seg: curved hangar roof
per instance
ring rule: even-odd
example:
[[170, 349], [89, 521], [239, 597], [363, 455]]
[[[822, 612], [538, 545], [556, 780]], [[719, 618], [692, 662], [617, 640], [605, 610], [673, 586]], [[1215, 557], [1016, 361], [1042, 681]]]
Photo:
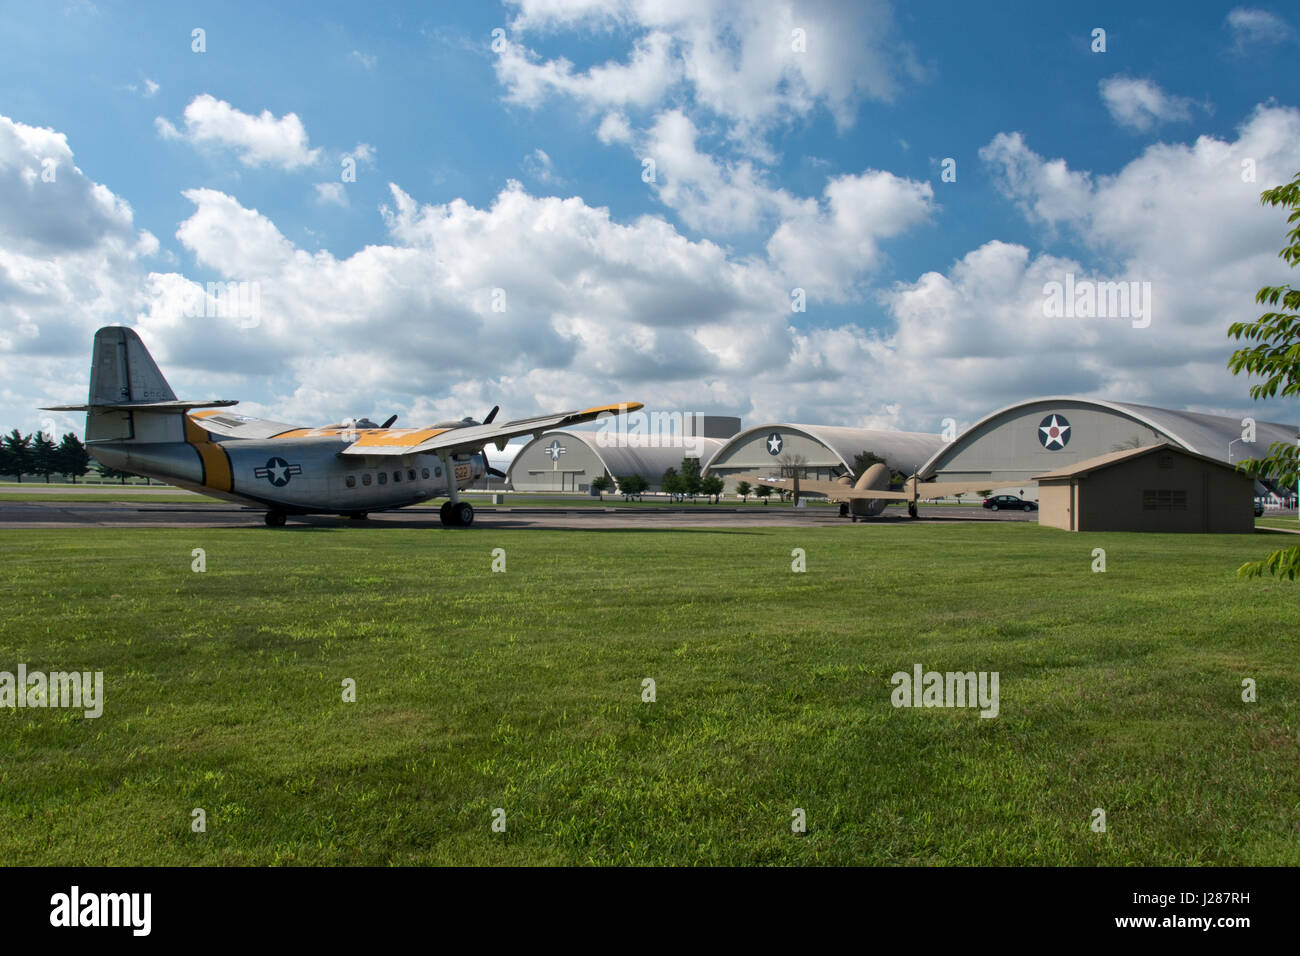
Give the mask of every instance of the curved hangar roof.
[[887, 460], [891, 467], [909, 475], [944, 446], [940, 435], [879, 429], [783, 423], [769, 423], [744, 430], [727, 441], [708, 465], [709, 470], [720, 472], [770, 468], [795, 455], [802, 456], [805, 468], [854, 472], [853, 461], [860, 452], [869, 451]]
[[615, 478], [636, 474], [647, 479], [652, 489], [657, 489], [667, 468], [680, 468], [683, 457], [699, 457], [703, 470], [725, 442], [721, 439], [701, 436], [675, 436], [660, 438], [653, 444], [646, 443], [645, 439], [629, 442], [626, 435], [619, 435], [616, 445], [604, 443], [597, 439], [601, 432], [547, 431], [527, 444], [515, 455], [506, 477], [517, 490], [586, 490], [592, 478], [606, 472]]
[[1128, 447], [1143, 446], [1168, 441], [1192, 452], [1226, 462], [1232, 442], [1232, 461], [1265, 455], [1271, 442], [1296, 440], [1297, 426], [1257, 421], [1254, 445], [1239, 441], [1243, 430], [1241, 419], [1127, 403], [1067, 396], [1037, 398], [1005, 407], [980, 420], [926, 461], [917, 474], [924, 480], [940, 476], [946, 480], [982, 479], [1028, 482], [1036, 475]]

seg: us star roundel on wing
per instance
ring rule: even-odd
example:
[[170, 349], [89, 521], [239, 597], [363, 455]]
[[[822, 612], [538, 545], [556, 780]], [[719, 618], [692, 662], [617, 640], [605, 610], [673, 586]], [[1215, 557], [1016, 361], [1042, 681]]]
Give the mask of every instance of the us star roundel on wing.
[[1038, 436], [1040, 443], [1048, 450], [1060, 450], [1069, 442], [1071, 425], [1063, 416], [1052, 414], [1043, 419], [1038, 429]]

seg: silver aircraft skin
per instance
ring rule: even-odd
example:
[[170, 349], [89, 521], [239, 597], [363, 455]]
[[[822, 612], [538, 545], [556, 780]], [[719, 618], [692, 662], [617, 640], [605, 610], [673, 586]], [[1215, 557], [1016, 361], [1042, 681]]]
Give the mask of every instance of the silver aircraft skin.
[[438, 497], [447, 497], [440, 514], [443, 525], [467, 527], [473, 523], [473, 506], [459, 498], [459, 492], [490, 473], [505, 477], [489, 466], [484, 449], [490, 443], [501, 449], [511, 437], [529, 435], [640, 409], [640, 403], [622, 403], [495, 424], [496, 408], [481, 423], [470, 418], [419, 428], [390, 428], [396, 416], [379, 426], [363, 419], [310, 429], [223, 411], [235, 400], [178, 401], [139, 336], [131, 328], [108, 325], [95, 333], [88, 403], [84, 405], [52, 407], [48, 410], [86, 411], [86, 450], [102, 464], [164, 481], [194, 491], [265, 509], [267, 526], [282, 526], [288, 515], [333, 514], [362, 518], [371, 512], [399, 508]]

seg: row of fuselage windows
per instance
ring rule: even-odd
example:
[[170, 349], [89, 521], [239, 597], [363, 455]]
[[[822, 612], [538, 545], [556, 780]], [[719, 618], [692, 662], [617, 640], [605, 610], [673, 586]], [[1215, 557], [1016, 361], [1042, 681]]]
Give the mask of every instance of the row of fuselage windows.
[[[393, 483], [399, 483], [404, 480], [413, 482], [417, 480], [417, 471], [413, 468], [404, 470], [398, 469], [391, 472]], [[390, 473], [381, 471], [377, 473], [374, 479], [378, 485], [387, 485]], [[360, 474], [360, 485], [365, 486], [372, 486], [372, 476], [369, 472]], [[345, 481], [346, 487], [355, 488], [358, 483], [358, 475], [347, 475]], [[426, 481], [431, 477], [429, 468], [420, 468], [419, 478]], [[434, 476], [440, 478], [442, 474], [441, 466], [434, 469]]]

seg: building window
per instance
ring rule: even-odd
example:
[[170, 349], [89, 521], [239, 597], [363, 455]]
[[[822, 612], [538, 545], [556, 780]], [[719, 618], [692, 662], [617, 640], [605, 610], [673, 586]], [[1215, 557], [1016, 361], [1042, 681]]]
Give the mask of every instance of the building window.
[[378, 472], [378, 484], [383, 485], [387, 483], [387, 472]]
[[421, 474], [422, 478], [426, 480], [430, 478], [430, 473], [428, 468], [421, 468]]
[[1148, 489], [1143, 491], [1143, 511], [1187, 511], [1187, 492], [1182, 489]]
[[362, 484], [367, 487], [371, 485], [372, 481], [371, 475], [368, 473], [362, 474]]
[[353, 475], [347, 475], [345, 481], [346, 487], [351, 488], [356, 487], [356, 477]]

